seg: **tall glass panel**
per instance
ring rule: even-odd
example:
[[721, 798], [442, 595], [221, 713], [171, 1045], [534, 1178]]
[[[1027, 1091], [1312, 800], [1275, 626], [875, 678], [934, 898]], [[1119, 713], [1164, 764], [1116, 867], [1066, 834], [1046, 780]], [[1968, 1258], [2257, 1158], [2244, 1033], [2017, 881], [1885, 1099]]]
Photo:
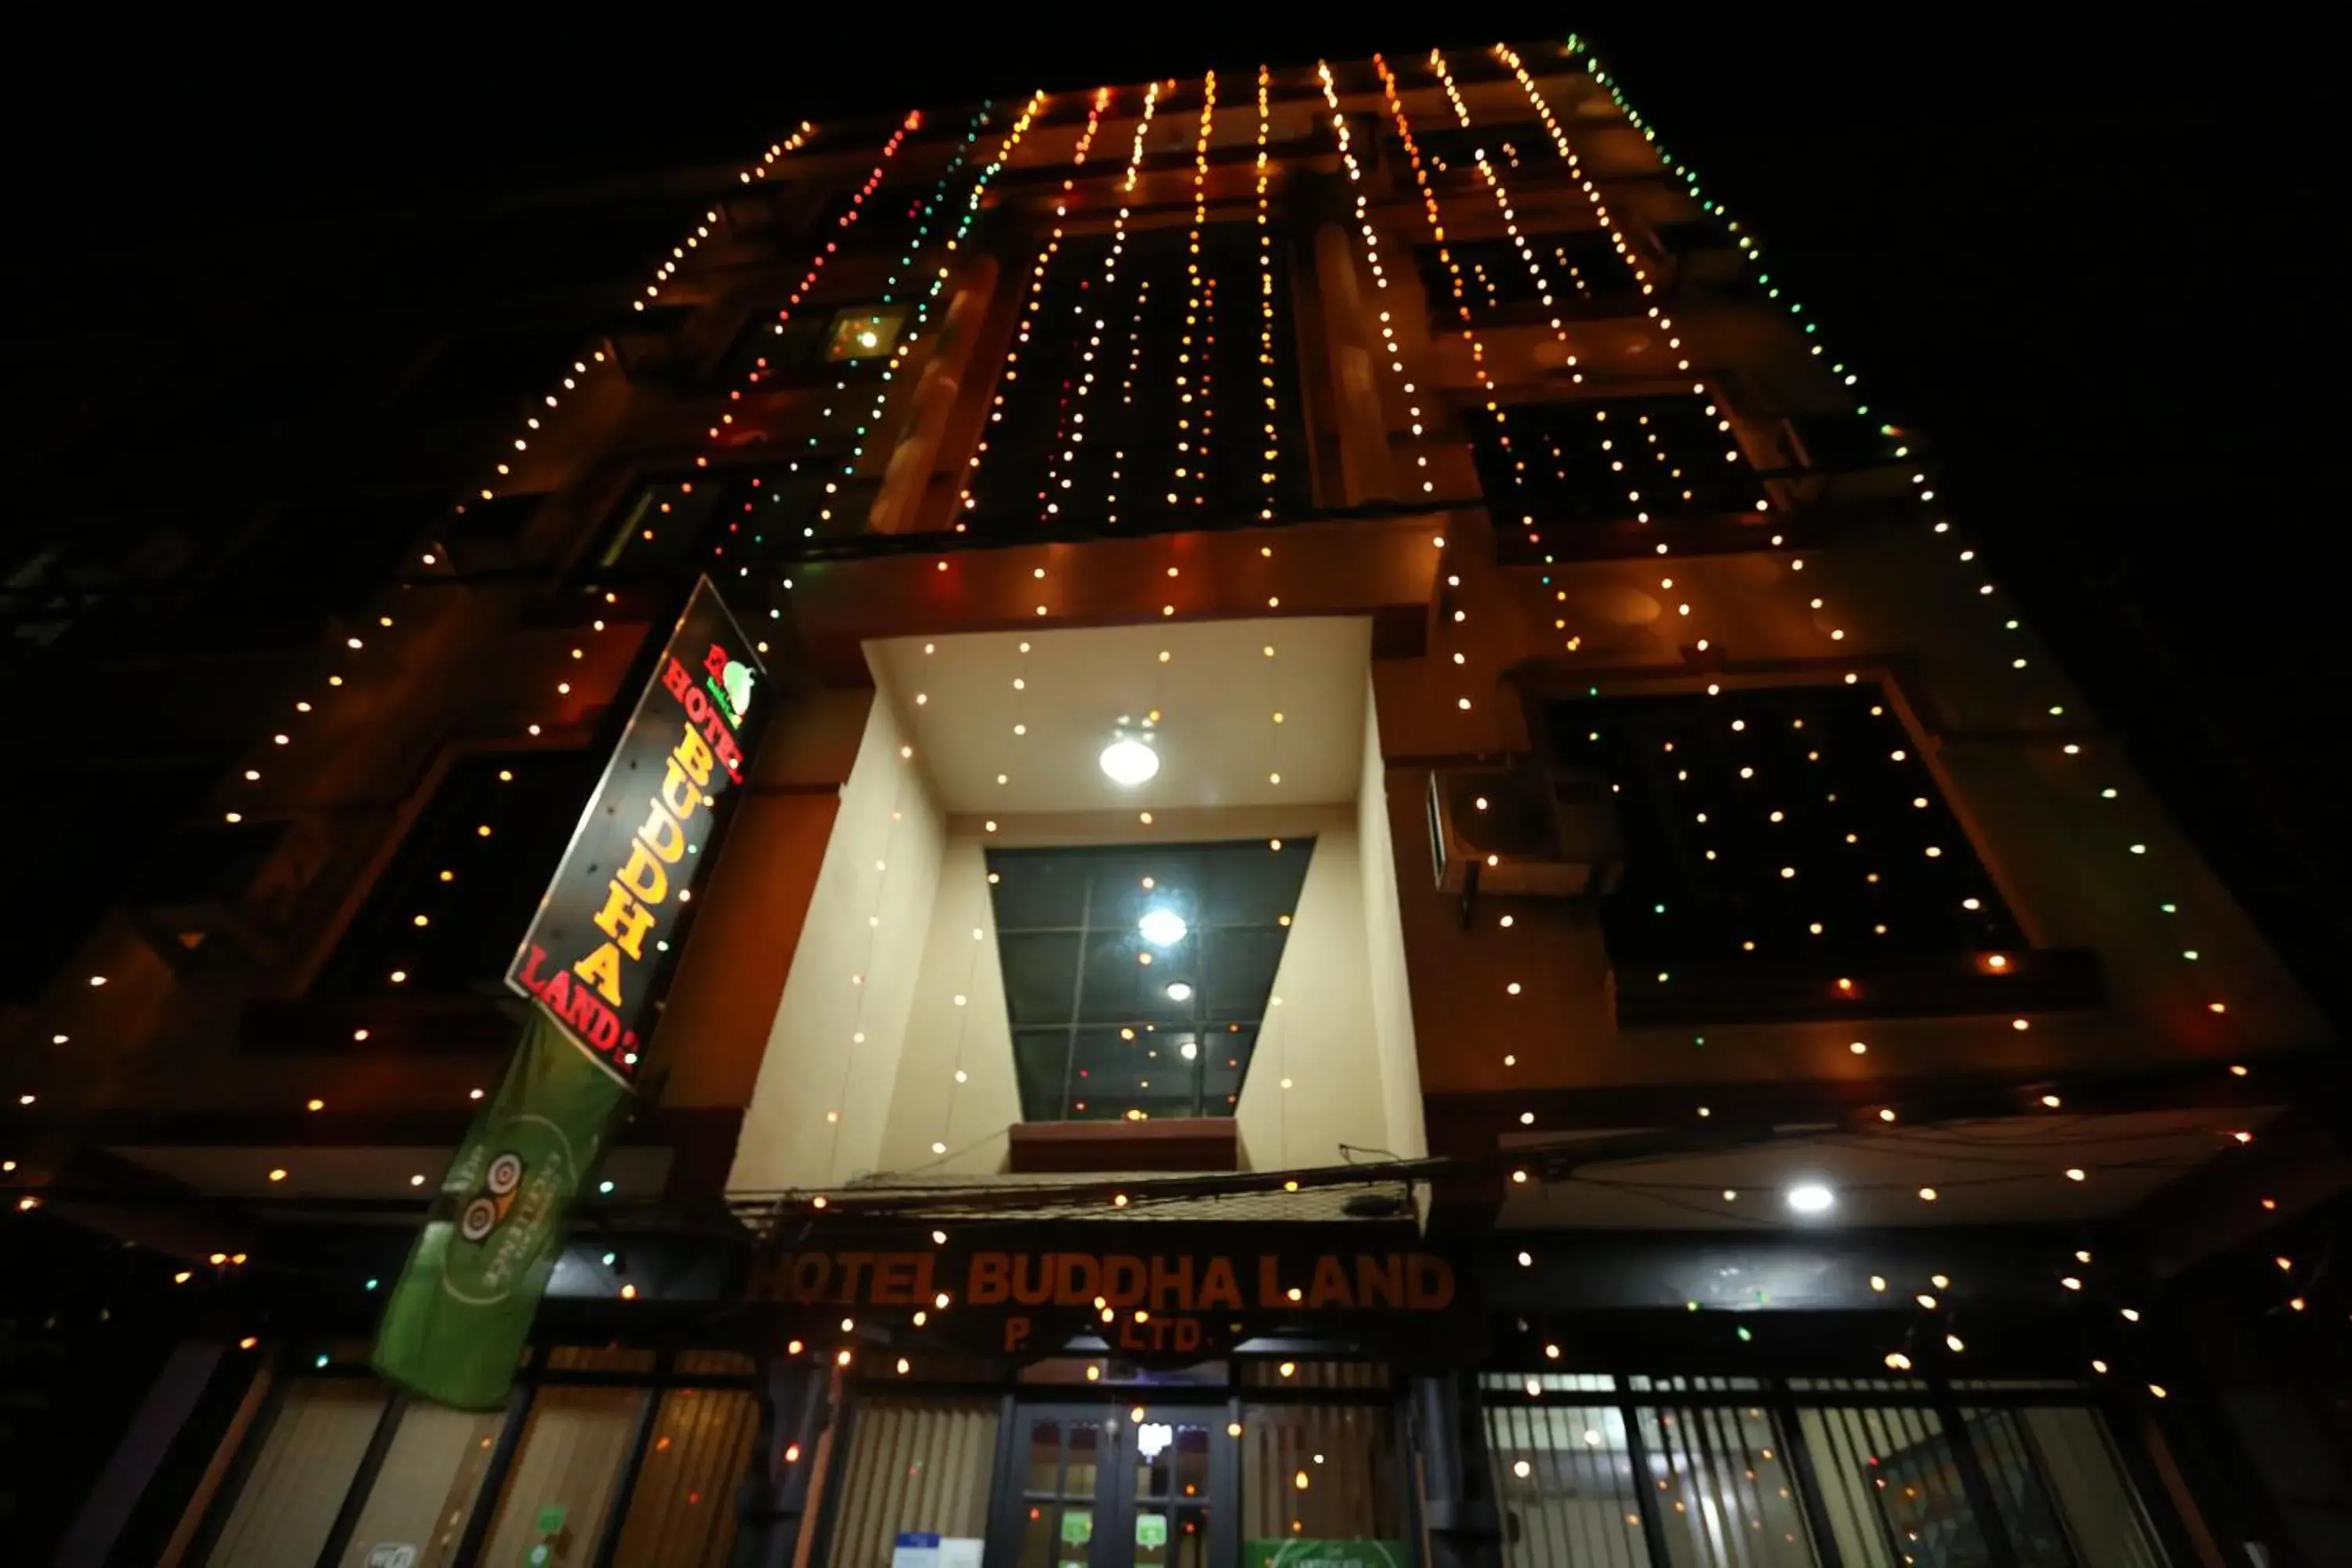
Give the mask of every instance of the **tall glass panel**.
[[1636, 1495], [1637, 1479], [1622, 1411], [1613, 1406], [1513, 1402], [1488, 1405], [1485, 1420], [1495, 1488], [1502, 1510], [1506, 1568], [1647, 1568], [1650, 1563]]
[[341, 1568], [360, 1568], [394, 1557], [393, 1552], [377, 1553], [378, 1547], [411, 1547], [415, 1568], [445, 1568], [452, 1562], [473, 1510], [506, 1413], [459, 1411], [421, 1401], [409, 1402], [340, 1560]]
[[586, 1562], [599, 1541], [647, 1393], [641, 1389], [544, 1385], [536, 1392], [480, 1562], [521, 1563], [533, 1545], [553, 1542], [556, 1562]]
[[1816, 1561], [1782, 1436], [1770, 1414], [1759, 1405], [1642, 1407], [1637, 1413], [1649, 1475], [1672, 1568], [1811, 1568]]
[[841, 1489], [828, 1559], [834, 1568], [889, 1568], [898, 1532], [923, 1532], [974, 1541], [986, 1537], [1000, 1416], [995, 1398], [876, 1395], [862, 1399], [854, 1415], [846, 1453], [835, 1456]]
[[2168, 1561], [2124, 1473], [2098, 1413], [2085, 1408], [2037, 1408], [2007, 1411], [1965, 1410], [1969, 1431], [2012, 1542], [2024, 1561], [2063, 1563], [2068, 1549], [2079, 1568], [2165, 1568]]
[[614, 1562], [650, 1568], [724, 1568], [730, 1555], [736, 1525], [736, 1494], [757, 1425], [757, 1409], [751, 1395], [745, 1392], [682, 1388], [664, 1395], [625, 1517]]
[[320, 1553], [383, 1413], [386, 1395], [376, 1383], [356, 1379], [301, 1379], [286, 1387], [261, 1447], [207, 1560], [212, 1568], [312, 1568]]

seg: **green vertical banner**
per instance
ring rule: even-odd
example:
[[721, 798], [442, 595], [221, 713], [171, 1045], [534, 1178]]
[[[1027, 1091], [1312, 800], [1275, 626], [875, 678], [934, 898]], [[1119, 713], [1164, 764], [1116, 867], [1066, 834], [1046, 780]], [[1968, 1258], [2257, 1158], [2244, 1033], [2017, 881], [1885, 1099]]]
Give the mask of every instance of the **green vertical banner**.
[[435, 1401], [461, 1408], [491, 1408], [504, 1403], [578, 1197], [631, 1091], [572, 1039], [543, 1005], [533, 1004], [504, 1079], [467, 1131], [436, 1194], [427, 1220], [393, 1290], [379, 1329], [373, 1363], [385, 1378]]

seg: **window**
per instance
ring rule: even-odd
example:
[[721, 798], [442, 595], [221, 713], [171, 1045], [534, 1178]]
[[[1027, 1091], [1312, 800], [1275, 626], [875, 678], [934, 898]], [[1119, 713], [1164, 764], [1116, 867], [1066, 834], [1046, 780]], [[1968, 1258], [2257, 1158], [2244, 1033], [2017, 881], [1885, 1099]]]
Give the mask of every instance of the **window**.
[[595, 773], [586, 752], [524, 752], [473, 754], [453, 763], [323, 971], [319, 989], [324, 994], [408, 995], [499, 987], [527, 924], [572, 833]]
[[[407, 1402], [340, 1560], [340, 1568], [366, 1568], [373, 1545], [383, 1542], [417, 1544], [421, 1564], [451, 1563], [470, 1520], [505, 1417], [502, 1412], [475, 1413], [414, 1400]], [[332, 1500], [336, 1493], [329, 1488], [321, 1495]]]
[[[1460, 169], [1475, 182], [1475, 154], [1482, 150], [1488, 155], [1490, 165], [1507, 181], [1510, 173], [1533, 163], [1540, 172], [1544, 164], [1560, 163], [1557, 150], [1539, 121], [1523, 120], [1509, 123], [1492, 123], [1483, 118], [1475, 125], [1437, 124], [1415, 131], [1415, 144], [1432, 171], [1440, 174]], [[1401, 141], [1390, 139], [1399, 159], [1404, 155]]]
[[[898, 1531], [916, 1531], [964, 1539], [985, 1537], [1001, 1411], [999, 1398], [872, 1395], [862, 1399], [850, 1432], [826, 1562], [834, 1568], [888, 1568]], [[1072, 1488], [1090, 1499], [1094, 1482], [1089, 1449], [1082, 1489], [1073, 1478]], [[1045, 1486], [1053, 1489], [1055, 1476], [1049, 1461]], [[1049, 1555], [1035, 1568], [1048, 1568]]]
[[723, 481], [706, 476], [693, 479], [664, 478], [641, 483], [628, 497], [612, 527], [597, 565], [607, 568], [619, 564], [639, 567], [687, 560], [702, 538], [720, 499]]
[[653, 1568], [723, 1568], [732, 1553], [737, 1499], [759, 1423], [751, 1356], [731, 1351], [547, 1345], [528, 1353], [517, 1407], [476, 1414], [389, 1392], [358, 1363], [366, 1347], [329, 1345], [315, 1360], [320, 1373], [287, 1378], [255, 1433], [240, 1440], [223, 1495], [211, 1500], [194, 1560], [221, 1568], [364, 1567], [391, 1544], [413, 1547], [416, 1567], [534, 1561], [543, 1542], [559, 1563], [616, 1562]]
[[1627, 854], [1622, 879], [1602, 910], [1609, 951], [1619, 965], [1717, 959], [1854, 961], [2015, 949], [2023, 938], [1904, 725], [1875, 685], [1728, 689], [1717, 694], [1557, 700], [1545, 709], [1549, 752], [1557, 763], [1597, 773], [1610, 783], [1623, 827]]
[[[1402, 1543], [1409, 1530], [1392, 1414], [1385, 1405], [1251, 1404], [1242, 1405], [1240, 1461], [1244, 1563], [1264, 1563], [1286, 1539], [1332, 1541], [1370, 1540]], [[1412, 1561], [1409, 1549], [1395, 1560]]]
[[545, 393], [583, 353], [584, 331], [577, 326], [494, 329], [448, 342], [396, 398], [399, 408], [431, 417], [463, 418], [515, 406]]
[[1645, 523], [1679, 518], [1754, 514], [1764, 492], [1718, 405], [1703, 395], [1677, 395], [1513, 405], [1504, 422], [1480, 409], [1468, 414], [1482, 489], [1497, 510], [1539, 536], [1549, 524], [1616, 521]]
[[832, 363], [886, 359], [891, 354], [907, 319], [907, 308], [902, 305], [877, 305], [847, 308], [835, 311], [829, 328], [825, 358]]
[[206, 1561], [214, 1568], [310, 1568], [325, 1546], [341, 1505], [384, 1411], [385, 1393], [374, 1383], [343, 1379], [302, 1379], [292, 1383], [277, 1406], [234, 1506], [220, 1527]]
[[1107, 294], [1104, 279], [1108, 235], [1070, 236], [1036, 287], [988, 418], [964, 519], [974, 534], [1028, 537], [1039, 526], [1101, 526], [1132, 532], [1255, 523], [1312, 503], [1300, 405], [1287, 253], [1278, 230], [1269, 252], [1272, 290], [1261, 292], [1259, 231], [1255, 225], [1212, 224], [1200, 230], [1200, 256], [1190, 255], [1185, 226], [1132, 230]]
[[988, 862], [1024, 1120], [1038, 1121], [1232, 1115], [1249, 1066], [1313, 847], [1311, 840], [1289, 839], [1200, 845], [992, 851]]
[[1453, 286], [1457, 271], [1462, 286], [1461, 302], [1466, 302], [1477, 321], [1540, 321], [1583, 306], [1639, 298], [1633, 276], [1605, 232], [1580, 229], [1510, 238], [1473, 240], [1416, 248], [1415, 258], [1433, 319], [1444, 327], [1459, 321], [1458, 305]]
[[1504, 1522], [1506, 1568], [1811, 1568], [1831, 1550], [1849, 1568], [2014, 1564], [2026, 1568], [2114, 1563], [2118, 1568], [2162, 1568], [2167, 1560], [2096, 1411], [2078, 1403], [2080, 1385], [2038, 1389], [2025, 1407], [1958, 1409], [1956, 1425], [1939, 1387], [1910, 1380], [1788, 1380], [1786, 1396], [1755, 1380], [1662, 1379], [1481, 1373], [1488, 1455]]

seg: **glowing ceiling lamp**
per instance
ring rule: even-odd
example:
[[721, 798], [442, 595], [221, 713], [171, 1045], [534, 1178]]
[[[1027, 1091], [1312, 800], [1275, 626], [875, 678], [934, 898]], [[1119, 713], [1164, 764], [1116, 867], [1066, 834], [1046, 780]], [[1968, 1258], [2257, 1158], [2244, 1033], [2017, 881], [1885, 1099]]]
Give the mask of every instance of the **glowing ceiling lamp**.
[[1139, 931], [1144, 940], [1156, 947], [1170, 947], [1182, 941], [1189, 929], [1186, 921], [1172, 910], [1163, 908], [1155, 908], [1142, 916], [1139, 922]]
[[1835, 1205], [1835, 1195], [1829, 1186], [1816, 1183], [1807, 1183], [1790, 1188], [1786, 1194], [1786, 1201], [1790, 1208], [1801, 1214], [1816, 1215], [1827, 1212]]
[[1115, 783], [1126, 787], [1135, 787], [1153, 778], [1160, 769], [1160, 762], [1153, 747], [1142, 739], [1122, 734], [1098, 754], [1098, 763], [1103, 773]]

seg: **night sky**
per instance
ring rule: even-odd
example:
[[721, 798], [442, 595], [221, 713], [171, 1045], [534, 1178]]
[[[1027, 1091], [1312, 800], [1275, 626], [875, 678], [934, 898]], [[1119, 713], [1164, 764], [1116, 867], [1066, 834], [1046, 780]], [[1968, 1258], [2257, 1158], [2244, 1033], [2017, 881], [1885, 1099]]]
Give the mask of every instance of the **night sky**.
[[787, 5], [715, 22], [665, 6], [520, 23], [386, 12], [402, 29], [314, 12], [297, 33], [180, 21], [177, 34], [82, 31], [19, 42], [49, 90], [11, 95], [12, 297], [26, 316], [13, 383], [69, 345], [104, 293], [88, 279], [268, 242], [326, 213], [429, 204], [558, 180], [746, 155], [800, 119], [1254, 66], [1547, 37], [1580, 26], [1663, 139], [1759, 237], [1837, 353], [1863, 370], [1874, 409], [1929, 432], [1946, 454], [1952, 510], [2247, 901], [2321, 987], [2352, 944], [2335, 889], [2352, 871], [2326, 732], [2346, 712], [2337, 581], [2309, 567], [2315, 542], [2342, 526], [2328, 374], [2344, 316], [2317, 53], [2289, 37], [2047, 27], [2045, 13], [1938, 12], [1948, 25], [1780, 10], [1723, 20], [1710, 7], [1501, 5], [1434, 8], [1417, 26], [1169, 7], [1117, 34], [1101, 20], [1135, 10], [1003, 7], [1006, 28], [934, 31], [881, 6], [847, 8], [863, 30]]

